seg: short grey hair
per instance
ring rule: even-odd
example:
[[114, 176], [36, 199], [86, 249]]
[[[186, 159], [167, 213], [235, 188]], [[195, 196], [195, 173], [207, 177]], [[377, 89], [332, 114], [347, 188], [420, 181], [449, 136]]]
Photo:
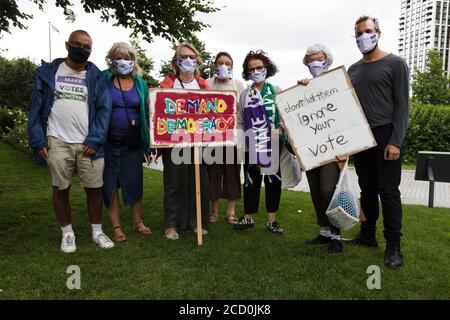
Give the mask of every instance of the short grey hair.
[[308, 47], [305, 55], [303, 59], [303, 63], [306, 67], [307, 65], [307, 61], [310, 56], [323, 52], [326, 58], [328, 68], [332, 65], [334, 57], [330, 50], [325, 46], [321, 44], [315, 44], [309, 47]]
[[134, 77], [137, 75], [142, 76], [143, 73], [137, 62], [137, 52], [132, 46], [127, 43], [123, 42], [118, 42], [113, 44], [107, 55], [105, 59], [109, 70], [116, 74], [114, 63], [115, 58], [117, 54], [122, 54], [125, 59], [134, 61], [134, 64], [132, 72], [132, 76]]

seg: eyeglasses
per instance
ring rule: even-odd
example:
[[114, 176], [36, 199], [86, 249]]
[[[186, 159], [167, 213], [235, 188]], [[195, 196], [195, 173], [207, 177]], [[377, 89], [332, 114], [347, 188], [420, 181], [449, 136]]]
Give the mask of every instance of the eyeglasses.
[[180, 59], [185, 60], [188, 58], [192, 60], [196, 60], [196, 55], [180, 55]]
[[252, 68], [248, 68], [248, 71], [251, 73], [255, 72], [257, 69], [257, 71], [261, 71], [266, 67], [262, 66], [257, 66], [259, 67]]
[[67, 41], [67, 45], [68, 44], [73, 47], [82, 48], [83, 50], [90, 51], [92, 50], [92, 47], [89, 45], [84, 45], [78, 42], [72, 42], [74, 43]]

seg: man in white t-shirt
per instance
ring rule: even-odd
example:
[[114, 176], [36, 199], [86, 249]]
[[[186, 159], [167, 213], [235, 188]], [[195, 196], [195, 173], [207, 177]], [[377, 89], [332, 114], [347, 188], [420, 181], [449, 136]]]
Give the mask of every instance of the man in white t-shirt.
[[50, 63], [44, 63], [36, 71], [34, 88], [31, 101], [29, 120], [29, 144], [47, 163], [51, 173], [53, 189], [53, 207], [62, 231], [61, 251], [68, 253], [76, 252], [75, 236], [71, 223], [71, 211], [69, 195], [73, 175], [77, 172], [80, 178], [80, 185], [85, 188], [87, 199], [87, 206], [92, 228], [92, 240], [103, 249], [113, 248], [114, 244], [102, 231], [103, 200], [102, 196], [104, 159], [103, 145], [106, 139], [111, 113], [111, 102], [106, 90], [103, 76], [100, 70], [93, 64], [88, 61], [92, 48], [92, 39], [86, 31], [78, 30], [72, 32], [65, 46], [68, 51], [68, 57], [64, 59], [57, 59]]

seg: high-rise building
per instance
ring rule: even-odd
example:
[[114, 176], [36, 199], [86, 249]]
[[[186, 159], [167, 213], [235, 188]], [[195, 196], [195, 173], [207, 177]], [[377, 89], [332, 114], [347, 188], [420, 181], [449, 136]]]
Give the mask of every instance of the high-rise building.
[[443, 59], [443, 66], [445, 71], [450, 74], [449, 54], [450, 44], [450, 0], [401, 0], [401, 14], [399, 28], [400, 32], [399, 43], [399, 54], [405, 59], [409, 66], [412, 74], [417, 70], [424, 71], [426, 66], [426, 56], [429, 49], [436, 49], [440, 52]]

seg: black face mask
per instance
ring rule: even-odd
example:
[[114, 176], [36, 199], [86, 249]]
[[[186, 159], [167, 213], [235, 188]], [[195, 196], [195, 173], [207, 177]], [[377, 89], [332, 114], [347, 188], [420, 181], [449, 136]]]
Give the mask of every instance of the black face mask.
[[86, 63], [89, 58], [90, 54], [90, 53], [82, 48], [73, 46], [69, 44], [68, 54], [70, 59], [75, 63], [80, 64]]

